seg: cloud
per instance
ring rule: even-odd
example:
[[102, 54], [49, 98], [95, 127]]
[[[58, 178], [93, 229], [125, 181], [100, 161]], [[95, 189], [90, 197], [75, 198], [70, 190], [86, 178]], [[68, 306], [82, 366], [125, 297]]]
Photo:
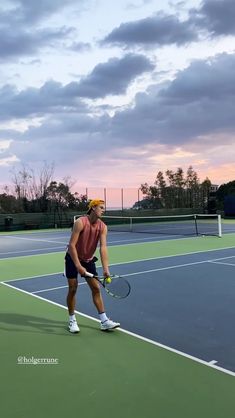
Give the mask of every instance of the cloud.
[[[10, 23], [12, 26], [17, 24], [22, 25], [26, 24], [32, 26], [51, 16], [65, 8], [69, 7], [75, 3], [74, 0], [42, 0], [38, 1], [22, 0], [9, 0], [6, 2], [3, 0], [3, 4], [5, 7], [1, 14], [0, 22], [4, 23], [8, 22], [8, 26]], [[86, 0], [79, 0], [80, 7], [82, 7]]]
[[52, 80], [47, 82], [40, 88], [28, 88], [19, 92], [14, 86], [6, 85], [0, 89], [0, 100], [1, 104], [0, 111], [0, 120], [10, 120], [16, 118], [26, 118], [38, 116], [44, 116], [51, 114], [63, 112], [63, 113], [76, 111], [77, 112], [87, 112], [87, 106], [79, 101], [74, 94], [69, 94], [67, 87], [58, 82]]
[[137, 94], [135, 106], [131, 109], [116, 114], [113, 119], [113, 136], [122, 138], [122, 143], [129, 143], [141, 144], [143, 140], [147, 142], [155, 142], [173, 144], [181, 144], [189, 142], [203, 135], [213, 134], [224, 132], [235, 132], [235, 112], [234, 108], [235, 92], [235, 74], [234, 70], [235, 62], [235, 55], [221, 54], [210, 60], [201, 60], [193, 62], [189, 67], [178, 73], [173, 81], [159, 91], [159, 86], [151, 86], [146, 93]]
[[195, 8], [190, 10], [190, 17], [189, 21], [198, 26], [198, 27], [207, 31], [210, 33], [211, 37], [215, 37], [223, 35], [235, 35], [235, 4], [234, 0], [203, 0], [201, 8]]
[[69, 48], [74, 51], [77, 52], [83, 52], [90, 51], [92, 49], [91, 44], [84, 42], [74, 42]]
[[[77, 3], [73, 0], [41, 0], [37, 2], [25, 0], [10, 0], [7, 2], [3, 0], [2, 10], [0, 16], [0, 37], [1, 41], [0, 48], [0, 59], [3, 63], [7, 59], [13, 60], [15, 57], [36, 55], [42, 48], [54, 48], [60, 41], [65, 39], [75, 31], [73, 27], [59, 25], [60, 20], [56, 20], [52, 23], [47, 20], [58, 12], [62, 13], [62, 9], [67, 9], [71, 6]], [[81, 11], [86, 2], [81, 0], [78, 4]]]
[[154, 67], [150, 60], [143, 55], [135, 54], [128, 54], [121, 58], [112, 58], [105, 63], [98, 64], [89, 75], [83, 78], [77, 86], [77, 93], [80, 97], [95, 98], [101, 98], [110, 95], [119, 95], [125, 93], [130, 83], [138, 76], [146, 72], [153, 71]]
[[109, 33], [101, 42], [101, 44], [116, 45], [127, 47], [134, 46], [145, 46], [154, 47], [175, 44], [179, 46], [184, 45], [190, 42], [195, 41], [198, 39], [197, 33], [191, 23], [186, 21], [180, 21], [175, 15], [167, 15], [160, 13], [155, 16], [149, 17], [139, 20], [122, 24]]
[[0, 46], [0, 61], [5, 62], [6, 59], [12, 59], [12, 60], [16, 57], [27, 56], [31, 56], [37, 54], [41, 48], [49, 47], [53, 47], [70, 34], [74, 30], [71, 28], [47, 29], [29, 31], [19, 28], [16, 31], [11, 28], [0, 28], [0, 37], [1, 41]]
[[13, 85], [5, 85], [0, 90], [0, 100], [1, 104], [0, 111], [0, 120], [6, 120], [14, 118], [26, 118], [32, 116], [44, 116], [48, 114], [74, 112], [80, 113], [89, 112], [88, 107], [79, 99], [84, 98], [101, 98], [107, 95], [117, 95], [125, 93], [130, 83], [138, 76], [145, 72], [153, 70], [154, 66], [147, 58], [142, 55], [129, 54], [120, 59], [115, 58], [110, 60], [105, 63], [97, 65], [89, 75], [83, 78], [81, 82], [72, 82], [64, 86], [61, 83], [51, 80], [47, 82], [40, 88], [28, 88], [19, 92]]
[[[203, 0], [199, 8], [191, 8], [188, 12], [188, 18], [183, 21], [179, 19], [176, 15], [170, 15], [160, 12], [153, 16], [138, 20], [125, 23], [114, 29], [101, 41], [101, 45], [115, 46], [119, 46], [124, 48], [143, 47], [153, 48], [168, 45], [175, 45], [180, 46], [188, 44], [209, 36], [214, 37], [225, 35], [235, 35], [235, 4], [234, 0]], [[179, 5], [183, 5], [182, 1]]]
[[[220, 54], [212, 59], [195, 61], [186, 68], [176, 74], [175, 79], [161, 85], [151, 85], [146, 92], [136, 94], [134, 106], [117, 111], [112, 118], [107, 114], [96, 113], [96, 108], [89, 107], [78, 101], [75, 92], [60, 84], [51, 81], [40, 89], [36, 89], [31, 92], [26, 90], [17, 103], [13, 100], [14, 105], [13, 109], [26, 106], [29, 112], [33, 109], [42, 114], [47, 112], [47, 116], [42, 119], [40, 126], [29, 126], [25, 132], [8, 135], [0, 132], [0, 138], [13, 139], [8, 150], [9, 156], [14, 155], [22, 161], [39, 161], [48, 160], [48, 156], [52, 156], [56, 163], [66, 165], [68, 170], [71, 166], [75, 167], [78, 158], [80, 169], [107, 159], [114, 161], [119, 158], [133, 160], [143, 159], [150, 162], [152, 157], [163, 149], [165, 154], [169, 154], [176, 148], [183, 147], [184, 152], [195, 152], [195, 162], [200, 160], [199, 156], [207, 151], [209, 154], [223, 143], [224, 153], [227, 148], [230, 154], [234, 142], [235, 124], [235, 112], [234, 108], [235, 94], [235, 54]], [[6, 87], [5, 96], [15, 98], [14, 90], [10, 91]], [[136, 151], [147, 151], [140, 156]], [[71, 104], [71, 110], [65, 107]], [[7, 150], [4, 157], [7, 158]]]

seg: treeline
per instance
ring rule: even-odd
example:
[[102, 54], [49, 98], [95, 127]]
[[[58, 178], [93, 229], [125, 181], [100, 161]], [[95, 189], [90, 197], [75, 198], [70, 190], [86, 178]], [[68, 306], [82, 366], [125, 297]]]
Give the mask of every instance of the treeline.
[[63, 182], [58, 182], [53, 179], [54, 170], [54, 166], [45, 163], [39, 174], [37, 176], [33, 169], [22, 167], [22, 170], [12, 172], [13, 191], [12, 193], [7, 185], [4, 189], [4, 193], [0, 194], [0, 213], [19, 213], [23, 212], [27, 213], [48, 212], [58, 213], [70, 210], [84, 211], [87, 207], [87, 196], [71, 192], [72, 183], [69, 178], [65, 178]]
[[185, 175], [182, 168], [178, 168], [175, 172], [171, 170], [167, 170], [165, 174], [161, 171], [158, 172], [153, 185], [148, 185], [147, 183], [141, 184], [140, 188], [144, 196], [144, 199], [134, 205], [135, 208], [144, 209], [160, 209], [164, 208], [169, 209], [176, 208], [199, 208], [205, 211], [207, 209], [211, 191], [211, 181], [207, 178], [201, 183], [197, 174], [190, 165]]
[[[43, 212], [56, 214], [58, 219], [62, 218], [63, 213], [70, 211], [82, 212], [87, 210], [87, 196], [72, 192], [73, 182], [68, 178], [63, 179], [63, 182], [58, 182], [54, 180], [54, 168], [53, 164], [45, 164], [37, 175], [33, 169], [24, 167], [24, 166], [18, 171], [12, 171], [12, 191], [5, 185], [4, 192], [0, 194], [0, 213], [34, 213]], [[171, 170], [159, 171], [157, 174], [153, 185], [141, 184], [140, 189], [145, 197], [140, 201], [136, 202], [132, 208], [136, 209], [175, 209], [186, 208], [199, 209], [204, 212], [214, 213], [218, 210], [224, 210], [224, 202], [227, 196], [235, 196], [235, 181], [231, 181], [226, 184], [222, 184], [216, 191], [212, 189], [211, 181], [207, 178], [201, 183], [197, 173], [190, 165], [185, 174], [182, 168], [178, 168], [175, 172]]]

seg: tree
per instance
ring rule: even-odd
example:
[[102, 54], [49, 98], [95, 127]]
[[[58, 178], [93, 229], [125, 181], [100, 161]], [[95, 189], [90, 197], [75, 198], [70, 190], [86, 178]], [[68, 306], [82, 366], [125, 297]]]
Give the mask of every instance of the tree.
[[217, 207], [222, 210], [224, 209], [224, 202], [227, 196], [234, 196], [235, 194], [235, 180], [234, 180], [227, 183], [221, 185], [218, 189], [216, 193], [216, 197]]
[[187, 190], [187, 198], [188, 196], [187, 203], [187, 207], [194, 208], [192, 207], [197, 207], [199, 202], [199, 181], [197, 173], [194, 171], [192, 166], [189, 166], [188, 170], [187, 171], [187, 176], [185, 181], [185, 185]]
[[161, 200], [162, 206], [165, 206], [166, 204], [166, 185], [166, 181], [165, 181], [163, 172], [159, 171], [157, 174], [156, 178], [154, 183], [158, 190], [159, 196], [158, 196]]
[[183, 199], [185, 182], [183, 169], [179, 167], [175, 173], [171, 170], [167, 170], [166, 173], [170, 186], [168, 191], [171, 195], [170, 198], [171, 206], [175, 208], [182, 207], [183, 207]]
[[217, 196], [218, 201], [223, 202], [225, 197], [225, 196], [230, 195], [235, 195], [235, 180], [232, 181], [224, 184], [223, 184], [219, 187], [216, 193], [216, 198]]
[[23, 212], [22, 202], [18, 200], [15, 196], [9, 194], [3, 193], [4, 194], [0, 194], [0, 213], [12, 213]]
[[4, 213], [23, 212], [51, 212], [61, 220], [66, 211], [72, 210], [79, 211], [85, 211], [87, 208], [87, 196], [76, 193], [72, 193], [71, 189], [74, 184], [70, 177], [63, 178], [63, 182], [56, 183], [58, 181], [53, 180], [54, 164], [50, 164], [44, 161], [44, 164], [37, 174], [34, 169], [23, 165], [17, 172], [16, 168], [11, 171], [14, 191], [11, 193], [8, 186], [4, 186], [4, 193], [0, 194], [0, 212]]
[[136, 202], [134, 206], [133, 205], [134, 208], [145, 209], [156, 209], [162, 207], [160, 197], [160, 193], [158, 187], [154, 185], [155, 186], [150, 186], [149, 187], [147, 183], [143, 183], [140, 187], [141, 192], [147, 197], [140, 202]]
[[43, 211], [47, 210], [47, 200], [46, 191], [49, 184], [52, 180], [54, 169], [54, 164], [52, 163], [50, 164], [45, 161], [43, 166], [37, 175], [33, 169], [22, 164], [21, 170], [16, 171], [14, 168], [12, 171], [12, 179], [14, 187], [15, 194], [17, 199], [22, 201], [22, 204], [25, 211], [33, 211], [31, 212], [39, 211]]
[[58, 219], [60, 226], [62, 226], [62, 221], [64, 216], [67, 211], [72, 209], [82, 211], [87, 209], [87, 196], [83, 195], [78, 195], [78, 193], [73, 194], [70, 190], [70, 186], [68, 183], [68, 178], [64, 180], [67, 184], [61, 182], [57, 183], [56, 181], [52, 181], [48, 187], [46, 191], [47, 198], [50, 203], [50, 209], [54, 214], [54, 223], [57, 223], [55, 218], [59, 218]]
[[[189, 166], [185, 178], [183, 170], [180, 166], [175, 172], [172, 170], [166, 170], [165, 174], [167, 179], [165, 180], [163, 172], [158, 171], [153, 187], [145, 183], [141, 185], [141, 190], [144, 196], [143, 202], [145, 206], [147, 200], [152, 209], [151, 202], [155, 202], [155, 207], [174, 208], [198, 208], [205, 209], [208, 203], [209, 192], [211, 185], [210, 179], [206, 178], [200, 185], [200, 182], [197, 173], [194, 171], [192, 166]], [[138, 203], [140, 207], [140, 202], [138, 202]]]
[[201, 200], [203, 203], [204, 210], [207, 210], [208, 208], [209, 201], [210, 197], [211, 185], [211, 181], [207, 178], [201, 183], [200, 187], [201, 193]]

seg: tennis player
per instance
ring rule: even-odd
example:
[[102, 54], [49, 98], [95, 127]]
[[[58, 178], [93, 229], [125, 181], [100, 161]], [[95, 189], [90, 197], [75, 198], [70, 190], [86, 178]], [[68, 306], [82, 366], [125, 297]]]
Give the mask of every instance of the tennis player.
[[69, 331], [72, 333], [78, 333], [80, 330], [77, 323], [75, 315], [76, 295], [78, 284], [77, 277], [78, 273], [86, 279], [91, 291], [94, 304], [98, 312], [99, 318], [101, 322], [100, 325], [101, 330], [112, 330], [120, 326], [120, 323], [114, 322], [107, 317], [104, 306], [99, 283], [95, 278], [85, 278], [86, 272], [97, 275], [95, 261], [98, 261], [94, 255], [99, 243], [101, 261], [103, 269], [103, 275], [107, 278], [110, 274], [108, 264], [108, 255], [106, 239], [107, 235], [107, 227], [101, 219], [105, 209], [103, 200], [100, 199], [90, 200], [87, 215], [79, 217], [75, 222], [73, 228], [65, 259], [65, 272], [68, 282], [68, 287], [67, 303], [69, 315]]

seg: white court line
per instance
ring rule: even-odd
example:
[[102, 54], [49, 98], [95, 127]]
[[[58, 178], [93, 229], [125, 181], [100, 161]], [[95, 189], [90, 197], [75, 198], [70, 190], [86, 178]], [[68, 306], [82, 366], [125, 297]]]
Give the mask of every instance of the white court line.
[[[63, 247], [62, 246], [58, 247], [48, 247], [33, 249], [22, 250], [5, 252], [0, 252], [0, 256], [5, 255], [17, 254], [33, 252], [45, 251], [45, 253], [49, 250], [55, 250], [60, 249], [62, 250], [64, 248], [66, 251], [67, 244], [65, 243], [63, 243]], [[132, 240], [128, 240], [122, 241], [124, 240], [118, 241], [113, 241], [109, 242], [109, 244], [116, 243], [123, 243], [124, 246], [126, 244], [124, 243], [129, 241], [133, 242], [133, 238]], [[149, 238], [144, 239], [152, 242], [157, 242], [154, 240], [152, 240]], [[42, 241], [45, 242], [54, 242], [52, 241]], [[59, 242], [55, 242], [56, 245]], [[38, 255], [43, 255], [44, 253], [40, 254]], [[32, 254], [28, 254], [29, 257]], [[3, 259], [5, 258], [0, 258], [0, 260]], [[141, 243], [143, 240], [143, 239], [141, 239]], [[138, 241], [138, 239], [135, 240]], [[36, 241], [38, 240], [33, 240]]]
[[[122, 277], [128, 277], [137, 275], [144, 274], [161, 271], [167, 270], [184, 267], [200, 264], [207, 263], [213, 263], [215, 262], [208, 260], [204, 260], [206, 261], [200, 261], [196, 262], [188, 263], [177, 265], [172, 266], [164, 267], [153, 269], [135, 272], [133, 273], [122, 274]], [[33, 292], [31, 293], [37, 293], [55, 290], [62, 288], [66, 288], [68, 286], [62, 286], [60, 287], [56, 287], [48, 289], [45, 289]], [[86, 284], [86, 282], [82, 282], [78, 285]], [[217, 263], [217, 262], [214, 264], [226, 264], [224, 263]], [[9, 280], [8, 283], [10, 282]]]
[[[141, 241], [139, 242], [147, 241], [154, 242], [157, 240], [155, 239], [154, 238], [154, 234], [152, 235], [147, 237], [127, 239], [128, 240], [121, 240], [109, 241], [109, 244], [118, 243], [122, 243], [129, 242], [132, 244], [136, 243], [132, 241]], [[10, 236], [5, 236], [5, 238], [10, 238], [22, 240], [40, 242], [59, 243], [63, 243], [59, 241], [54, 241], [45, 239], [37, 238], [19, 237], [20, 236], [8, 235]], [[175, 237], [175, 235], [164, 235], [163, 239], [165, 240], [172, 237]], [[57, 237], [54, 239], [56, 240], [59, 238]]]
[[[151, 234], [151, 236], [143, 238], [134, 238], [126, 240], [123, 239], [123, 240], [108, 241], [108, 246], [109, 244], [118, 243], [123, 243], [124, 246], [126, 242], [131, 242], [132, 244], [136, 243], [132, 241], [138, 241], [142, 242], [144, 241], [157, 242], [164, 241], [172, 237], [176, 238], [175, 237], [175, 235], [165, 235], [157, 236], [157, 237], [153, 234]], [[187, 239], [193, 237], [184, 237]], [[183, 238], [179, 238], [177, 239], [181, 239]], [[154, 238], [155, 236], [155, 240]]]
[[[138, 275], [142, 275], [150, 273], [155, 272], [173, 269], [178, 268], [191, 266], [206, 263], [213, 263], [213, 260], [203, 260], [205, 261], [200, 261], [182, 264], [175, 265], [171, 266], [163, 267], [152, 269], [141, 271], [136, 272], [132, 273], [122, 274], [122, 277], [128, 277]], [[63, 275], [63, 273], [62, 272], [58, 272], [56, 273], [45, 274], [41, 275], [28, 277], [9, 280], [6, 282], [8, 283], [17, 281], [22, 280], [26, 280], [43, 277], [59, 274]], [[56, 287], [48, 289], [44, 289], [37, 291], [31, 293], [34, 293], [45, 292], [51, 290], [56, 290], [61, 288], [65, 288], [68, 286], [62, 286], [60, 287]], [[78, 285], [85, 284], [86, 284], [86, 282], [82, 282]], [[117, 265], [115, 264], [111, 264], [110, 267], [114, 265]], [[5, 282], [0, 282], [1, 283], [7, 283]], [[117, 264], [121, 264], [123, 263], [119, 263]]]
[[63, 275], [63, 273], [61, 270], [60, 272], [48, 273], [39, 275], [31, 276], [20, 278], [13, 279], [7, 280], [0, 282], [0, 283], [4, 283], [9, 282], [9, 283], [13, 281], [13, 282], [17, 281], [26, 280], [37, 278], [43, 277], [48, 278], [46, 277], [56, 275], [58, 274]]
[[157, 268], [158, 269], [153, 269], [142, 271], [137, 272], [133, 273], [124, 274], [122, 275], [123, 277], [132, 276], [136, 275], [149, 273], [154, 272], [167, 270], [184, 267], [200, 264], [206, 263], [208, 262], [206, 259], [205, 261], [201, 261], [189, 263], [181, 264], [172, 266]]
[[33, 294], [35, 294], [40, 293], [48, 291], [57, 290], [69, 287], [67, 286], [61, 286], [57, 287], [51, 288], [35, 291], [30, 292]]
[[[148, 243], [152, 243], [164, 241], [167, 239], [165, 238], [171, 238], [171, 236], [165, 236], [161, 239], [154, 240], [153, 237], [139, 238], [141, 239], [135, 238], [130, 239], [132, 240], [109, 241], [108, 244], [109, 245], [111, 244], [122, 243], [123, 245], [133, 245], [137, 243], [132, 241], [140, 241], [140, 243], [144, 241], [148, 241]], [[17, 254], [21, 253], [36, 252], [44, 250], [46, 252], [33, 255], [34, 256], [47, 255], [46, 251], [49, 250], [58, 249], [62, 249], [62, 247], [52, 247], [50, 248], [43, 248], [28, 250], [24, 250], [14, 251], [2, 253], [0, 251], [0, 256], [3, 255]], [[12, 238], [24, 239], [34, 241], [38, 241], [56, 243], [54, 244], [60, 243], [64, 245], [65, 251], [68, 244], [64, 242], [44, 240], [32, 239], [25, 238], [21, 237], [9, 236], [5, 236], [3, 237], [10, 238], [14, 237]], [[181, 238], [171, 239], [172, 241], [175, 240], [188, 239], [192, 237], [185, 237]], [[0, 260], [8, 259], [10, 257], [1, 257]], [[29, 254], [21, 257], [29, 257], [33, 254]], [[110, 245], [114, 247], [119, 246], [120, 245]], [[11, 258], [17, 258], [22, 256], [16, 256]], [[130, 241], [130, 244], [125, 243], [129, 241]]]
[[222, 265], [231, 266], [235, 267], [235, 264], [228, 263], [216, 261], [208, 261], [213, 264], [218, 264]]
[[[154, 260], [169, 258], [178, 257], [197, 254], [218, 251], [222, 251], [231, 249], [235, 249], [235, 246], [230, 246], [228, 247], [212, 249], [200, 250], [196, 251], [177, 254], [172, 254], [163, 256], [147, 258], [143, 259], [138, 259], [129, 261], [125, 261], [113, 264], [111, 265], [116, 265], [132, 263], [147, 261]], [[50, 253], [46, 253], [44, 254], [40, 254], [21, 256], [20, 258], [35, 257], [42, 256], [49, 256], [52, 254]], [[9, 257], [5, 258], [0, 258], [0, 262], [2, 260], [9, 260]], [[126, 246], [137, 245], [135, 244], [126, 244]], [[155, 243], [159, 243], [159, 241], [154, 242], [153, 240], [150, 244]], [[14, 256], [16, 257], [11, 257], [11, 259], [19, 258], [20, 257]], [[111, 247], [120, 247], [119, 245], [115, 245]], [[230, 258], [234, 256], [228, 256], [230, 257], [224, 257], [226, 258]], [[144, 245], [150, 243], [143, 243]]]
[[[160, 271], [177, 268], [180, 267], [184, 267], [197, 264], [207, 263], [208, 262], [206, 259], [205, 261], [201, 261], [189, 263], [182, 264], [178, 265], [163, 267], [149, 270], [141, 271], [133, 273], [122, 274], [123, 277], [131, 276], [136, 275], [143, 274], [147, 273]], [[41, 275], [28, 277], [22, 278], [13, 279], [7, 280], [7, 283], [14, 281], [14, 282], [20, 280], [25, 280], [47, 276], [55, 274], [63, 274], [63, 272], [46, 274]], [[129, 264], [127, 261], [126, 263], [122, 263], [110, 264], [110, 268], [111, 267], [115, 265]], [[3, 282], [6, 283], [6, 281]]]
[[64, 242], [56, 241], [41, 239], [30, 238], [14, 236], [8, 236], [8, 238], [13, 238], [14, 240], [16, 239], [29, 241], [44, 242], [49, 243], [62, 244], [66, 245], [66, 243]]
[[[50, 250], [61, 249], [66, 248], [61, 246], [59, 247], [53, 247], [37, 249], [33, 249], [23, 250], [13, 251], [2, 253], [0, 253], [0, 255], [6, 255], [15, 254], [24, 253], [40, 251], [46, 251]], [[10, 257], [6, 257], [4, 258], [0, 258], [0, 260], [3, 259], [7, 259]], [[43, 255], [44, 253], [40, 254], [38, 255]]]
[[[136, 272], [132, 273], [122, 274], [122, 277], [128, 277], [136, 275], [143, 275], [149, 273], [167, 270], [183, 267], [185, 267], [197, 264], [207, 263], [207, 261], [199, 261], [201, 262], [196, 262], [184, 264], [177, 265], [159, 268], [141, 271]], [[51, 290], [56, 290], [58, 289], [68, 287], [66, 286], [62, 286], [60, 287], [56, 287], [48, 289], [43, 289], [38, 291], [32, 292], [30, 293], [34, 293], [45, 292]], [[83, 282], [79, 283], [79, 287], [82, 284], [86, 284], [86, 282]], [[15, 280], [11, 280], [6, 283], [8, 283]]]
[[[143, 272], [132, 273], [121, 275], [124, 276], [133, 275], [147, 273], [155, 271], [159, 271], [164, 270], [193, 265], [205, 263], [211, 263], [218, 260], [222, 260], [235, 257], [235, 256], [226, 256], [228, 257], [224, 257], [208, 260], [200, 261], [189, 263], [165, 267], [149, 270], [147, 270]], [[199, 252], [194, 252], [196, 253], [188, 253], [177, 255], [152, 258], [140, 260], [140, 259], [132, 261], [114, 263], [110, 264], [110, 267], [114, 266], [130, 264], [137, 263], [168, 258], [177, 257], [181, 257], [185, 255], [197, 254]], [[11, 281], [25, 280], [42, 277], [46, 277], [51, 275], [62, 274], [64, 273], [61, 271], [59, 272], [51, 273], [47, 274], [47, 273], [35, 276], [31, 276], [13, 279], [7, 280], [8, 283], [13, 282]], [[99, 264], [97, 267], [101, 267]]]
[[218, 261], [231, 258], [235, 258], [235, 255], [229, 255], [231, 256], [222, 257], [215, 259], [213, 259], [213, 261], [217, 261], [218, 259]]
[[[68, 288], [68, 285], [64, 286], [62, 286], [51, 288], [41, 290], [30, 292], [33, 294], [44, 293], [42, 292], [52, 291], [65, 288]], [[87, 282], [82, 282], [78, 284], [80, 285], [79, 286], [87, 284]]]
[[[204, 365], [213, 369], [235, 377], [235, 373], [231, 371], [215, 365], [195, 357], [175, 349], [152, 340], [131, 332], [122, 328], [115, 332], [121, 332], [151, 344], [186, 358], [198, 363]], [[15, 290], [36, 298], [56, 306], [67, 310], [67, 307], [60, 304], [31, 293], [21, 289], [16, 288], [4, 282], [0, 283]], [[82, 313], [78, 311], [74, 311], [78, 314], [88, 319], [92, 320], [96, 322], [100, 322], [99, 320], [86, 314]]]

